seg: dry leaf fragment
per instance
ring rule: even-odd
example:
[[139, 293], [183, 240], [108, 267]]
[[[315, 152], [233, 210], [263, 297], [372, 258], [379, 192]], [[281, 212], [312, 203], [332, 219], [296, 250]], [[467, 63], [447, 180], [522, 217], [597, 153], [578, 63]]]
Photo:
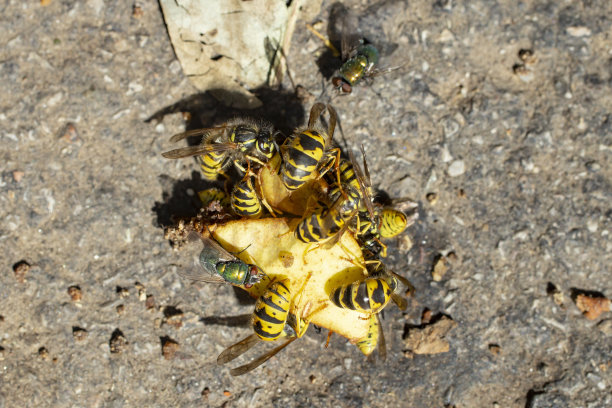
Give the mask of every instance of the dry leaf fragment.
[[445, 340], [445, 336], [456, 326], [456, 322], [445, 316], [443, 316], [434, 323], [421, 328], [411, 328], [408, 332], [404, 339], [404, 345], [408, 353], [421, 354], [435, 354], [448, 352], [450, 347], [448, 342]]
[[586, 318], [590, 320], [594, 320], [598, 318], [602, 313], [610, 311], [610, 300], [603, 296], [590, 295], [586, 294], [577, 294], [575, 301], [576, 305]]

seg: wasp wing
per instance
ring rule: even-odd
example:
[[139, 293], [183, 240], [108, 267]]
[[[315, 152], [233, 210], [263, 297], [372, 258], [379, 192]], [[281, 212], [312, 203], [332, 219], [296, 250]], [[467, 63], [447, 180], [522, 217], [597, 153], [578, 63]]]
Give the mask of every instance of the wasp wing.
[[340, 3], [335, 3], [330, 10], [328, 24], [328, 33], [331, 41], [337, 43], [339, 38], [342, 57], [343, 62], [353, 56], [357, 46], [361, 43], [362, 37], [359, 28], [358, 20], [355, 14], [345, 6]]
[[174, 135], [170, 138], [170, 142], [174, 143], [192, 136], [206, 136], [206, 138], [219, 135], [221, 133], [228, 127], [226, 126], [218, 126], [220, 127], [205, 128], [195, 129], [179, 133]]
[[230, 370], [230, 374], [233, 376], [237, 376], [245, 374], [260, 366], [278, 353], [295, 340], [298, 337], [292, 337], [286, 341], [281, 345], [265, 353], [249, 363], [245, 365]]
[[166, 152], [162, 153], [162, 156], [169, 159], [175, 159], [189, 157], [193, 156], [206, 154], [212, 152], [225, 152], [230, 151], [236, 149], [237, 145], [233, 143], [214, 143], [212, 144], [202, 144], [194, 146], [190, 146], [176, 149]]
[[391, 298], [396, 305], [403, 311], [406, 310], [407, 306], [408, 306], [407, 301], [405, 298], [395, 293], [391, 295]]
[[370, 216], [370, 218], [373, 222], [375, 220], [375, 216], [374, 209], [370, 192], [372, 189], [369, 172], [367, 165], [364, 147], [362, 144], [361, 149], [363, 160], [364, 165], [365, 177], [352, 152], [349, 149], [349, 158], [352, 164], [354, 172], [360, 188], [362, 196], [362, 200], [366, 207]]
[[381, 361], [385, 361], [387, 353], [386, 348], [386, 344], [382, 322], [380, 318], [380, 314], [377, 313], [376, 316], [378, 323], [379, 336], [378, 341], [378, 351], [379, 357]]
[[395, 277], [402, 283], [410, 289], [414, 290], [414, 287], [408, 279], [400, 275], [395, 272], [388, 270], [387, 271], [387, 272]]
[[230, 346], [220, 353], [217, 359], [217, 364], [222, 365], [227, 363], [233, 360], [246, 352], [256, 344], [260, 341], [260, 338], [254, 333], [240, 341]]

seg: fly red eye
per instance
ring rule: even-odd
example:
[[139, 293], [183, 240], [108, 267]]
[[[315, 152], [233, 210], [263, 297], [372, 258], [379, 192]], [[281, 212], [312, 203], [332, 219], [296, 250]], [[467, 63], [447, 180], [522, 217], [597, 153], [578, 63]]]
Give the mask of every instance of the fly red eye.
[[343, 83], [342, 86], [342, 92], [348, 94], [350, 94], [352, 92], [352, 88], [350, 84], [346, 83]]

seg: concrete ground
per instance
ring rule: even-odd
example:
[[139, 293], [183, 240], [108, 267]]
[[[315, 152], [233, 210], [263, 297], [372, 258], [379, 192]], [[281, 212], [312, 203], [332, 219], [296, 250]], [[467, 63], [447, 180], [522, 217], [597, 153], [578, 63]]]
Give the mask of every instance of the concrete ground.
[[[612, 407], [612, 313], [580, 310], [608, 304], [601, 297], [612, 296], [612, 25], [610, 1], [391, 1], [352, 5], [364, 29], [392, 53], [382, 56], [380, 66], [400, 68], [357, 87], [351, 96], [335, 97], [332, 102], [341, 117], [344, 136], [336, 139], [344, 147], [365, 147], [375, 187], [393, 197], [411, 197], [419, 203], [419, 219], [402, 237], [390, 241], [389, 267], [411, 280], [416, 290], [405, 313], [389, 306], [383, 320], [388, 352], [386, 363], [367, 361], [356, 347], [336, 335], [325, 349], [326, 332], [314, 329], [255, 372], [235, 378], [215, 363], [218, 352], [249, 333], [248, 318], [253, 306], [229, 286], [192, 284], [175, 274], [181, 256], [173, 252], [162, 231], [174, 217], [195, 215], [198, 205], [194, 192], [204, 185], [194, 160], [166, 161], [160, 153], [173, 147], [167, 138], [187, 127], [210, 126], [236, 114], [191, 86], [175, 57], [157, 1], [121, 2], [55, 0], [36, 2], [5, 0], [0, 7], [1, 154], [0, 167], [0, 262], [5, 270], [0, 276], [0, 407], [35, 406], [127, 407], [131, 406], [504, 407]], [[300, 19], [288, 58], [295, 82], [305, 90], [298, 99], [291, 88], [257, 90], [265, 106], [247, 114], [267, 118], [286, 133], [305, 122], [309, 108], [328, 84], [326, 52]], [[405, 340], [431, 326], [443, 315], [457, 324], [444, 337], [449, 351], [418, 355]], [[161, 346], [171, 340], [179, 344], [173, 358], [164, 359]], [[331, 3], [325, 1], [319, 19], [326, 22]]]

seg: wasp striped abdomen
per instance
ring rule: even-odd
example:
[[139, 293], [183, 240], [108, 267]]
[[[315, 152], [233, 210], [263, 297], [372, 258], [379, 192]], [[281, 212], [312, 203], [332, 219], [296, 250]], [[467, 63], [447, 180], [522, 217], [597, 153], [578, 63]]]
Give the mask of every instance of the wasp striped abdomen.
[[251, 180], [250, 176], [240, 182], [234, 187], [231, 199], [231, 206], [233, 210], [237, 215], [250, 218], [256, 218], [260, 216], [262, 211], [262, 205], [260, 200]]
[[253, 325], [254, 331], [259, 338], [266, 341], [273, 341], [282, 336], [289, 311], [291, 302], [291, 291], [287, 285], [289, 281], [286, 280], [273, 283], [263, 295], [258, 298], [255, 305], [255, 311], [253, 315]]
[[391, 296], [397, 286], [397, 282], [394, 282], [394, 278], [390, 276], [390, 279], [378, 278], [369, 278], [338, 287], [330, 294], [330, 300], [337, 306], [344, 309], [353, 310], [365, 313], [377, 313], [385, 307], [391, 299]]
[[326, 136], [315, 130], [305, 130], [294, 136], [286, 147], [283, 157], [284, 161], [281, 173], [283, 183], [288, 190], [295, 190], [314, 177], [318, 166], [323, 157], [325, 152]]
[[408, 219], [406, 215], [402, 212], [391, 208], [384, 208], [380, 215], [380, 235], [384, 238], [391, 238], [396, 236], [403, 232], [407, 227], [408, 223]]
[[218, 175], [222, 173], [222, 170], [225, 166], [225, 161], [227, 160], [228, 156], [227, 152], [216, 152], [212, 151], [205, 154], [199, 155], [197, 158], [198, 162], [200, 165], [203, 176], [205, 180], [213, 181], [217, 179]]
[[[333, 204], [328, 208], [324, 203], [319, 203], [318, 207], [311, 213], [306, 216], [298, 225], [296, 229], [296, 237], [303, 242], [307, 243], [318, 242], [322, 241], [333, 236], [341, 230], [348, 220], [352, 218], [357, 211], [360, 203], [360, 197], [359, 193], [349, 186], [345, 186], [342, 191], [338, 186], [334, 186], [330, 192], [330, 200]], [[345, 196], [341, 195], [344, 190]]]
[[359, 349], [364, 355], [368, 356], [373, 353], [377, 346], [380, 335], [380, 325], [378, 315], [373, 314], [370, 316], [368, 329], [366, 337], [359, 340], [356, 345]]

